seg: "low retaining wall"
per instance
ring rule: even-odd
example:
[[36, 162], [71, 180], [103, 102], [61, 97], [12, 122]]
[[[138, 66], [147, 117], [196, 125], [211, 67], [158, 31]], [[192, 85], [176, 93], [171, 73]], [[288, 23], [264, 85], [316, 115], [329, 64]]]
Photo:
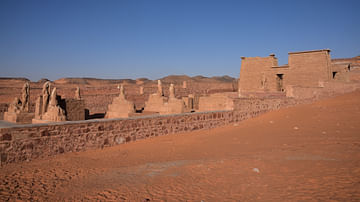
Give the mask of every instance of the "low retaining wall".
[[3, 165], [14, 162], [24, 161], [69, 152], [74, 152], [107, 147], [150, 137], [186, 132], [203, 129], [209, 129], [225, 125], [254, 117], [271, 110], [277, 109], [283, 106], [293, 105], [294, 101], [289, 100], [253, 99], [246, 100], [247, 109], [242, 107], [238, 104], [246, 101], [243, 99], [236, 99], [237, 110], [231, 111], [219, 111], [190, 113], [171, 115], [164, 115], [137, 117], [125, 119], [103, 119], [55, 123], [47, 124], [19, 125], [11, 127], [0, 128], [0, 149], [1, 165]]

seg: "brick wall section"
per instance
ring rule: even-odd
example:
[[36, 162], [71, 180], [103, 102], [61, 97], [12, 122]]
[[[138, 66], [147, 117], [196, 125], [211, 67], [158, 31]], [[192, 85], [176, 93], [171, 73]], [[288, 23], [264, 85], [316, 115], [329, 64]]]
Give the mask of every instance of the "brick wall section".
[[[230, 111], [221, 111], [190, 113], [184, 114], [156, 116], [138, 117], [126, 119], [105, 119], [67, 122], [47, 124], [22, 125], [6, 128], [0, 128], [0, 149], [1, 165], [61, 154], [61, 153], [83, 151], [90, 149], [96, 149], [120, 144], [150, 137], [165, 135], [204, 129], [209, 129], [248, 119], [257, 116], [270, 110], [275, 110], [281, 107], [297, 104], [298, 100], [290, 99], [235, 99], [234, 104], [238, 110]], [[243, 102], [247, 102], [244, 106]]]

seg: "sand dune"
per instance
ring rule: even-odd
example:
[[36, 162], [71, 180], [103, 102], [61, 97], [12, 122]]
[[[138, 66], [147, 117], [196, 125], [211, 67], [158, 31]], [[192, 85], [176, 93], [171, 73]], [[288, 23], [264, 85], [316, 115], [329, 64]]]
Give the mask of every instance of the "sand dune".
[[51, 158], [9, 165], [1, 168], [0, 177], [0, 200], [36, 200], [57, 201], [61, 200], [110, 201], [234, 201], [290, 201], [317, 200], [357, 201], [360, 197], [360, 92], [360, 91], [306, 105], [302, 105], [273, 112], [237, 124], [211, 130], [206, 130], [142, 140], [110, 148], [78, 153], [69, 153]]

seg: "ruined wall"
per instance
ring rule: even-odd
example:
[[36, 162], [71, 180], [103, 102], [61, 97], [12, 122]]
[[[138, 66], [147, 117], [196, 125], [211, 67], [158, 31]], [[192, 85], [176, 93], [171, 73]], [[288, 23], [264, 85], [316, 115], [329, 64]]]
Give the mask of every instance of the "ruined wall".
[[331, 67], [331, 79], [337, 81], [349, 82], [350, 68], [350, 64], [332, 64]]
[[329, 81], [331, 77], [330, 75], [331, 61], [330, 56], [328, 50], [320, 50], [318, 51], [310, 51], [289, 53], [289, 71], [287, 75], [284, 75], [284, 82], [286, 82], [286, 85], [296, 85], [304, 87], [319, 87], [323, 83]]
[[234, 108], [234, 99], [230, 97], [227, 93], [221, 93], [217, 94], [213, 94], [209, 96], [204, 96], [199, 98], [199, 106], [198, 111], [205, 111], [224, 110], [233, 110]]
[[277, 109], [281, 106], [289, 106], [289, 101], [285, 100], [279, 103], [273, 100], [259, 99], [247, 99], [245, 105], [252, 107], [246, 109], [241, 107], [244, 100], [238, 99], [234, 101], [239, 110], [231, 111], [223, 111], [191, 113], [171, 115], [140, 117], [125, 119], [113, 119], [93, 120], [31, 125], [20, 125], [10, 128], [0, 128], [0, 153], [2, 165], [10, 163], [34, 159], [69, 152], [84, 151], [90, 149], [102, 148], [150, 137], [191, 131], [196, 130], [213, 128], [254, 117], [271, 110]]
[[[51, 82], [51, 87], [57, 87], [58, 94], [64, 99], [69, 99], [74, 98], [76, 87], [80, 87], [81, 96], [85, 101], [85, 108], [88, 109], [90, 114], [105, 113], [108, 105], [112, 102], [112, 99], [118, 95], [119, 91], [117, 87], [119, 83], [101, 83], [96, 84], [90, 83], [79, 83], [79, 84], [55, 82]], [[199, 82], [196, 80], [187, 80], [187, 88], [182, 88], [182, 80], [179, 84], [175, 84], [176, 97], [180, 99], [182, 97], [190, 95], [188, 94], [203, 95], [218, 92], [228, 92], [237, 91], [236, 86], [233, 82], [225, 81], [217, 81], [213, 79], [200, 79]], [[148, 82], [143, 84], [128, 83], [124, 84], [126, 99], [135, 103], [137, 109], [143, 108], [145, 102], [148, 98], [149, 94], [155, 93], [157, 90], [157, 82]], [[15, 97], [20, 97], [22, 87], [26, 81], [26, 80], [13, 81], [13, 79], [0, 79], [0, 103], [8, 104], [12, 102]], [[30, 87], [30, 112], [35, 112], [35, 102], [41, 92], [44, 82], [31, 82]], [[169, 95], [168, 89], [170, 84], [169, 82], [163, 82], [163, 88], [165, 96]], [[139, 91], [140, 86], [144, 86], [144, 94], [140, 96]], [[0, 118], [2, 116], [0, 111]]]
[[346, 93], [356, 91], [354, 90], [360, 89], [360, 83], [346, 83], [338, 81], [330, 81], [332, 82], [328, 82], [324, 83], [324, 87], [311, 87], [291, 86], [292, 85], [287, 86], [286, 95], [288, 97], [289, 97], [297, 99], [311, 99], [311, 100], [329, 97], [333, 97], [333, 96]]

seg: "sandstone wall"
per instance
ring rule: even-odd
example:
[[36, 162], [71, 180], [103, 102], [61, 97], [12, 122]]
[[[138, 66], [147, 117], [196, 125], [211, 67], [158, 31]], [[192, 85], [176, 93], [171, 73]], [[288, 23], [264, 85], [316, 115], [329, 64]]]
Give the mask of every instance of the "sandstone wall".
[[253, 92], [273, 92], [284, 91], [288, 85], [293, 85], [305, 87], [320, 87], [323, 83], [328, 82], [332, 79], [331, 67], [335, 65], [331, 63], [329, 50], [317, 50], [313, 51], [295, 52], [289, 53], [289, 65], [278, 66], [277, 59], [273, 54], [268, 57], [242, 57], [241, 71], [240, 76], [239, 83], [240, 93]]
[[267, 78], [269, 80], [267, 71], [270, 71], [272, 67], [277, 66], [277, 60], [274, 56], [270, 56], [268, 57], [243, 57], [241, 63], [241, 70], [239, 82], [239, 87], [241, 92], [249, 92], [264, 91], [264, 86], [263, 88], [262, 82], [263, 78]]
[[329, 53], [326, 49], [321, 51], [313, 51], [303, 52], [289, 53], [289, 73], [286, 75], [284, 75], [284, 85], [296, 85], [304, 87], [319, 87], [319, 83], [323, 83], [329, 81], [331, 77], [331, 62]]
[[68, 99], [65, 100], [66, 117], [68, 121], [74, 121], [81, 120], [85, 120], [85, 104], [84, 100]]
[[355, 90], [360, 89], [360, 83], [345, 83], [338, 81], [330, 81], [332, 82], [328, 82], [324, 83], [324, 87], [311, 87], [291, 86], [291, 85], [287, 87], [286, 92], [287, 97], [291, 97], [297, 99], [313, 99], [311, 100], [317, 99], [335, 96], [336, 95], [342, 94], [355, 91]]
[[[269, 100], [263, 99], [247, 99], [244, 104], [242, 99], [236, 99], [234, 102], [239, 110], [231, 111], [221, 111], [190, 113], [173, 115], [138, 117], [126, 119], [108, 119], [66, 122], [49, 124], [25, 125], [19, 125], [14, 127], [4, 128], [0, 128], [0, 153], [2, 165], [10, 163], [34, 159], [69, 152], [74, 152], [106, 147], [120, 144], [145, 138], [170, 134], [193, 131], [193, 130], [208, 129], [221, 126], [253, 117], [271, 110], [277, 109], [283, 106], [294, 104], [294, 102]], [[252, 106], [245, 109], [243, 105]]]

